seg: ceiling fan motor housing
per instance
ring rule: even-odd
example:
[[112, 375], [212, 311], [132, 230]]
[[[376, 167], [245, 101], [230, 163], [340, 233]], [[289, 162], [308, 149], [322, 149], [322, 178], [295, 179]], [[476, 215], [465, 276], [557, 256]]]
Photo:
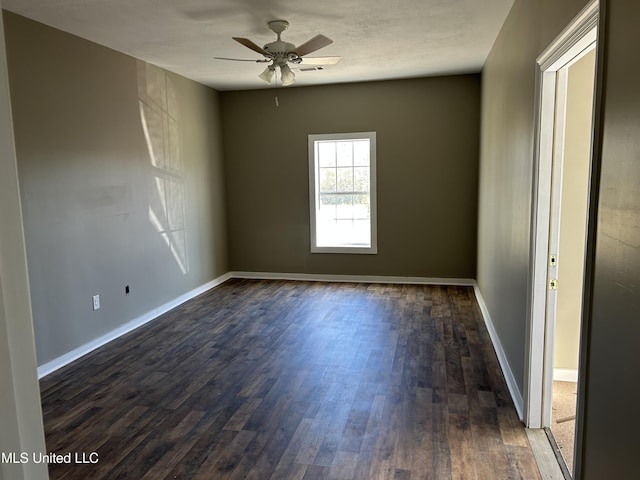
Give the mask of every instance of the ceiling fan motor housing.
[[294, 44], [280, 40], [276, 40], [276, 41], [268, 43], [263, 46], [263, 49], [273, 55], [285, 55], [290, 52], [293, 52], [296, 48]]
[[293, 43], [286, 42], [279, 40], [264, 45], [263, 49], [271, 55], [277, 65], [286, 64], [290, 59], [295, 62], [294, 58], [298, 58], [294, 51], [296, 47]]

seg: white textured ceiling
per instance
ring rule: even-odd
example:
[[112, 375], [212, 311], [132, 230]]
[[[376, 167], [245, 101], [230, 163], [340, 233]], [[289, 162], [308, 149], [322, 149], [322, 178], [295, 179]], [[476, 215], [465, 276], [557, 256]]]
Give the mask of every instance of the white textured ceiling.
[[232, 40], [232, 36], [247, 37], [260, 46], [276, 39], [266, 25], [267, 20], [287, 19], [291, 26], [282, 36], [283, 40], [299, 45], [318, 33], [329, 36], [334, 43], [308, 56], [342, 56], [341, 62], [322, 71], [297, 72], [296, 85], [308, 85], [416, 77], [475, 72], [480, 70], [514, 0], [2, 0], [5, 9], [141, 59], [220, 90], [236, 90], [269, 87], [256, 76], [265, 68], [262, 64], [216, 60], [214, 56], [255, 59], [261, 56]]

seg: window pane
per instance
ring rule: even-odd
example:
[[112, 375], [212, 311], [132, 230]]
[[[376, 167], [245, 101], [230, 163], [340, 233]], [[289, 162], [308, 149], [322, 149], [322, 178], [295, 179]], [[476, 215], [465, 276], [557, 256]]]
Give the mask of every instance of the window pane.
[[352, 196], [342, 196], [338, 205], [337, 206], [336, 211], [337, 219], [347, 219], [351, 220], [353, 217], [353, 200]]
[[353, 165], [353, 152], [352, 141], [343, 141], [339, 142], [336, 142], [336, 146], [337, 164], [339, 166], [349, 166], [349, 167]]
[[370, 162], [369, 156], [370, 154], [370, 140], [353, 141], [354, 159], [354, 165], [359, 166], [368, 166]]
[[322, 167], [330, 167], [336, 165], [336, 147], [335, 142], [317, 142], [319, 166]]
[[354, 167], [354, 191], [361, 192], [369, 192], [369, 167]]
[[339, 220], [318, 225], [318, 230], [317, 241], [319, 246], [352, 245], [360, 245], [362, 246], [369, 245], [371, 241], [370, 228], [370, 221], [354, 221], [349, 219], [347, 220]]
[[370, 220], [354, 220], [352, 229], [353, 231], [352, 236], [354, 244], [367, 245], [371, 244], [370, 224]]
[[369, 219], [370, 217], [369, 196], [354, 196], [353, 203], [353, 219]]
[[333, 195], [324, 195], [320, 197], [320, 202], [316, 211], [317, 225], [321, 225], [328, 222], [330, 223], [335, 221], [336, 215], [337, 196]]
[[353, 191], [353, 169], [350, 167], [337, 167], [337, 191], [342, 192], [349, 192]]
[[320, 192], [336, 192], [336, 172], [335, 168], [320, 168]]
[[339, 234], [335, 236], [339, 239], [340, 243], [347, 244], [352, 242], [353, 234], [353, 223], [351, 219], [346, 220], [339, 220], [335, 223], [338, 230], [339, 228]]
[[322, 208], [326, 206], [334, 206], [338, 204], [339, 195], [321, 195], [320, 198], [320, 208]]

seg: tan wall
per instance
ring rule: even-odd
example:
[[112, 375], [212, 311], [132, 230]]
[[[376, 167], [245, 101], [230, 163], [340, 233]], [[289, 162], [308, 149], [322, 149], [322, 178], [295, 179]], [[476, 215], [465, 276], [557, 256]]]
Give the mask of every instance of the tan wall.
[[536, 58], [585, 5], [585, 0], [551, 1], [516, 0], [487, 59], [483, 71], [481, 135], [477, 281], [519, 389], [523, 393], [524, 385], [529, 271], [531, 219]]
[[558, 272], [559, 288], [557, 292], [557, 301], [554, 358], [554, 367], [559, 369], [578, 370], [585, 251], [586, 247], [586, 230], [590, 167], [594, 80], [595, 70], [595, 50], [593, 50], [568, 68], [568, 76], [562, 185], [562, 200], [560, 224], [560, 242], [558, 256]]
[[[40, 366], [228, 272], [225, 194], [218, 95], [216, 91], [108, 49], [7, 12], [5, 18], [10, 83], [38, 359]], [[100, 294], [101, 309], [93, 312], [91, 299], [93, 294]], [[125, 296], [125, 285], [130, 285], [131, 295]]]
[[[229, 215], [231, 267], [235, 271], [281, 272], [474, 278], [475, 270], [479, 112], [479, 75], [466, 75], [412, 80], [222, 93]], [[378, 255], [310, 254], [309, 213], [307, 135], [314, 133], [377, 131]], [[277, 94], [279, 107], [273, 101]]]
[[[25, 249], [10, 106], [2, 15], [0, 9], [0, 426], [0, 453], [45, 452], [45, 448], [40, 397], [36, 373], [36, 362]], [[2, 462], [0, 466], [0, 479], [13, 480], [36, 480], [48, 478], [46, 465], [30, 463], [24, 464], [14, 464]]]
[[593, 289], [592, 306], [589, 324], [587, 350], [588, 356], [585, 387], [583, 465], [581, 479], [634, 478], [638, 475], [638, 435], [640, 421], [634, 414], [640, 394], [640, 384], [635, 380], [640, 362], [640, 288], [640, 149], [640, 92], [637, 79], [640, 74], [640, 58], [637, 53], [640, 37], [637, 21], [640, 16], [640, 3], [635, 0], [608, 0], [606, 11], [606, 36], [603, 49], [604, 65], [604, 85], [602, 117], [599, 194], [594, 276], [590, 285]]

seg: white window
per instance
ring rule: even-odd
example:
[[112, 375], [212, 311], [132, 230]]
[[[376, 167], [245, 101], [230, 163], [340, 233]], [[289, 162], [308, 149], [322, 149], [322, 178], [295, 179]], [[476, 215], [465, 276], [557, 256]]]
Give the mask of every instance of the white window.
[[358, 132], [360, 133], [308, 135], [309, 153], [310, 205], [311, 229], [311, 252], [320, 253], [362, 253], [377, 254], [376, 214], [376, 132]]

